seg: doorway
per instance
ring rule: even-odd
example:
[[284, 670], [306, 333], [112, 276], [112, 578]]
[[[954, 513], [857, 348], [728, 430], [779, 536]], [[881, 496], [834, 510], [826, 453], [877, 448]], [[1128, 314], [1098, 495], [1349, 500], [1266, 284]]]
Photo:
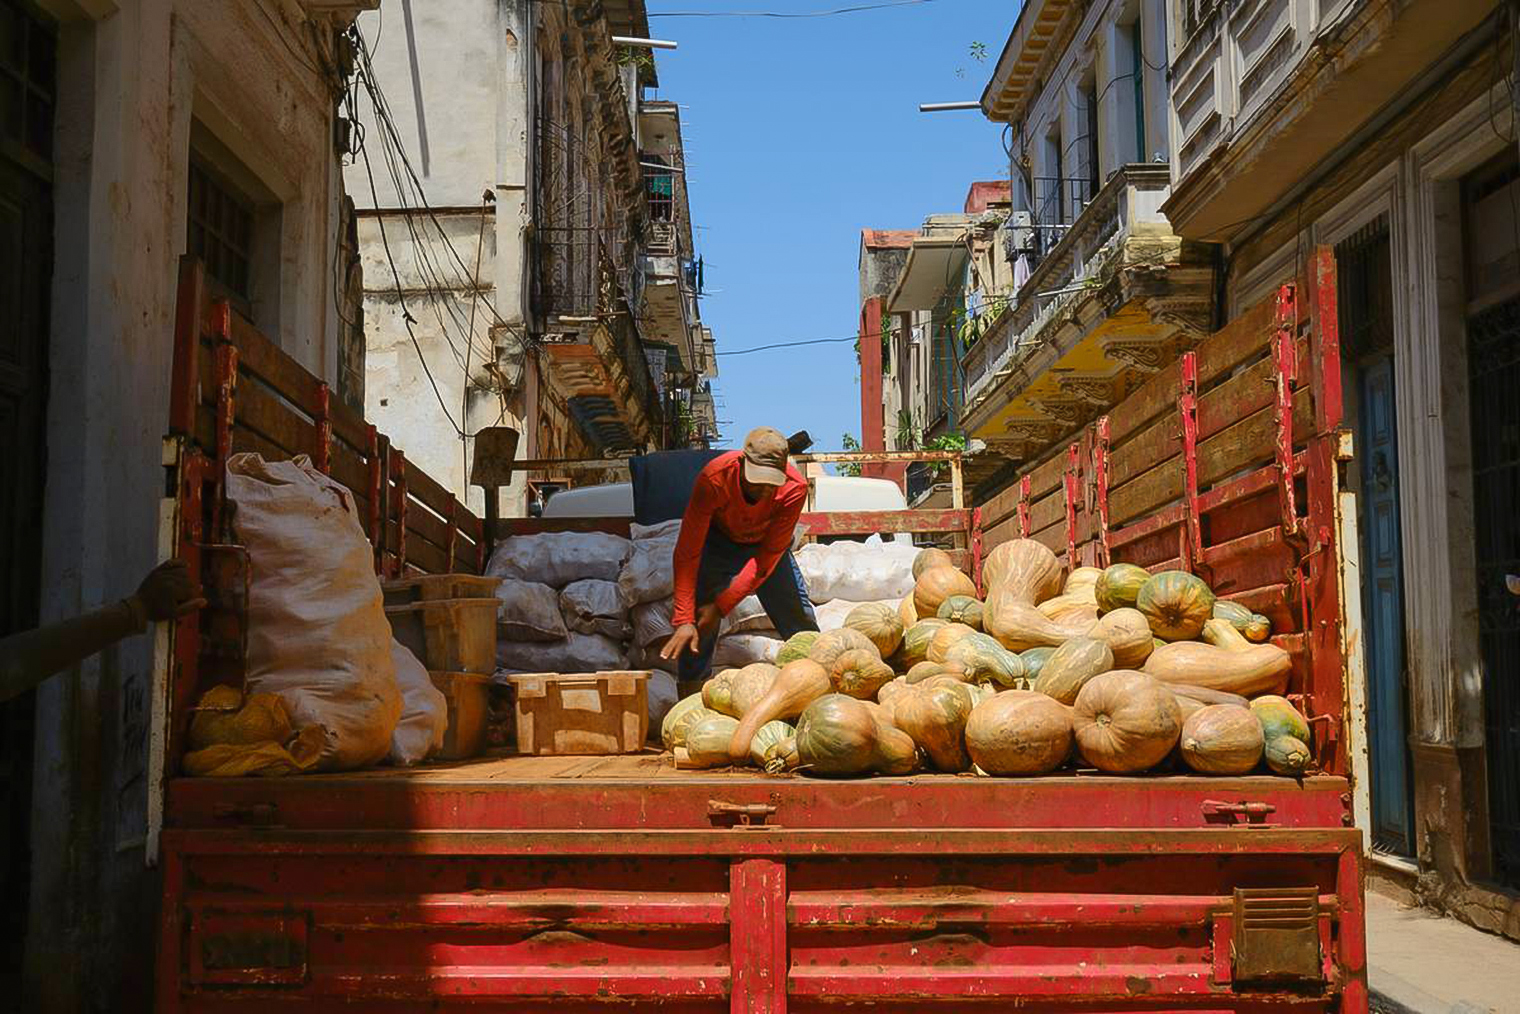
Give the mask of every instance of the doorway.
[[1356, 476], [1362, 584], [1363, 638], [1366, 666], [1372, 845], [1375, 850], [1399, 856], [1413, 855], [1411, 759], [1407, 744], [1407, 686], [1405, 668], [1402, 555], [1400, 527], [1397, 418], [1395, 396], [1392, 266], [1387, 216], [1381, 216], [1336, 245], [1341, 344], [1354, 412], [1356, 455], [1360, 463]]
[[1511, 575], [1520, 576], [1520, 400], [1515, 393], [1520, 390], [1520, 163], [1510, 154], [1470, 176], [1463, 187], [1467, 249], [1468, 311], [1467, 328], [1475, 551], [1479, 639], [1483, 668], [1484, 729], [1493, 879], [1512, 889], [1520, 889], [1520, 635], [1520, 595], [1510, 588]]
[[[56, 97], [57, 36], [54, 26], [22, 0], [0, 0], [0, 321], [0, 443], [0, 555], [0, 637], [37, 623], [41, 539], [49, 296], [52, 255], [52, 167], [53, 113]], [[0, 704], [0, 919], [0, 987], [16, 996], [26, 929], [30, 871], [30, 824], [35, 695], [29, 694]]]

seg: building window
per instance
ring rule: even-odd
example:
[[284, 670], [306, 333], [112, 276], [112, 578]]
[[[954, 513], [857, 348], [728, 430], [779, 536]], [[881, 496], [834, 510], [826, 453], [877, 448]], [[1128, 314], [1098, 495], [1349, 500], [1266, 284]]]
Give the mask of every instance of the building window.
[[252, 315], [251, 265], [253, 261], [255, 210], [253, 202], [239, 192], [195, 154], [190, 159], [187, 251], [202, 261], [209, 279], [248, 316]]
[[1082, 175], [1074, 187], [1072, 218], [1076, 218], [1093, 198], [1100, 186], [1100, 164], [1098, 94], [1096, 78], [1091, 76], [1082, 84], [1081, 93], [1084, 109], [1085, 135], [1080, 139], [1085, 162]]
[[27, 4], [11, 0], [0, 0], [0, 139], [45, 163], [51, 160], [53, 112], [55, 97], [57, 36], [52, 26], [28, 10]]
[[1143, 41], [1144, 30], [1141, 18], [1137, 17], [1127, 28], [1132, 56], [1132, 83], [1135, 118], [1135, 135], [1136, 139], [1134, 161], [1138, 163], [1148, 162], [1145, 112], [1146, 108], [1145, 85], [1145, 76], [1146, 64]]

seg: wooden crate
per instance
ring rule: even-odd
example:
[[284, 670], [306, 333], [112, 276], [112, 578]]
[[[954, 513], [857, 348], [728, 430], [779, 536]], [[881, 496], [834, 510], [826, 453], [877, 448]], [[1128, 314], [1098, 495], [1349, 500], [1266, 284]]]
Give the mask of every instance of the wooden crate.
[[384, 604], [388, 607], [444, 599], [470, 599], [492, 597], [501, 582], [501, 578], [468, 574], [451, 573], [449, 574], [423, 575], [382, 582]]
[[447, 701], [448, 726], [442, 748], [432, 756], [437, 760], [463, 760], [479, 756], [485, 749], [487, 736], [490, 677], [479, 673], [447, 672], [429, 672], [433, 683], [444, 694]]
[[429, 671], [473, 673], [489, 676], [495, 671], [497, 598], [438, 599], [386, 607], [385, 611], [396, 639], [412, 651]]

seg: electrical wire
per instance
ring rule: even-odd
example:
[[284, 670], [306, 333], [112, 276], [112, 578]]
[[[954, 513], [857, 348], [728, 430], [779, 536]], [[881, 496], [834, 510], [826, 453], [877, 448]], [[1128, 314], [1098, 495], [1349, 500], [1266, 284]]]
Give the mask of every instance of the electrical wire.
[[937, 0], [892, 0], [892, 2], [866, 4], [835, 9], [803, 12], [747, 11], [726, 11], [704, 12], [700, 11], [648, 12], [648, 18], [667, 17], [714, 18], [733, 17], [762, 17], [780, 19], [803, 19], [828, 17], [901, 7], [922, 5], [937, 2]]
[[[392, 152], [387, 161], [395, 163], [390, 166], [408, 229], [416, 235], [416, 229], [411, 220], [417, 209], [406, 205], [406, 197], [415, 195], [416, 203], [438, 234], [449, 258], [464, 276], [471, 278], [471, 290], [480, 290], [479, 280], [473, 277], [459, 252], [453, 245], [432, 207], [428, 204], [423, 187], [407, 154], [388, 102], [374, 75], [371, 49], [356, 25], [349, 29], [357, 56], [356, 74], [370, 101], [382, 134], [382, 150]], [[498, 326], [505, 328], [526, 345], [539, 344], [535, 339], [504, 319], [490, 297], [480, 293], [480, 298]], [[429, 252], [424, 251], [425, 268], [433, 275], [435, 281], [442, 279]], [[450, 315], [460, 324], [456, 308], [449, 304]], [[431, 251], [431, 240], [423, 240], [424, 247]]]
[[[480, 290], [479, 273], [483, 258], [483, 243], [487, 219], [488, 206], [493, 195], [488, 189], [482, 196], [480, 216], [481, 219], [477, 242], [475, 277], [477, 281], [472, 299], [468, 333], [473, 335]], [[466, 345], [464, 368], [464, 382], [461, 395], [461, 423], [468, 424], [468, 415], [470, 380], [470, 354], [473, 349], [473, 341]], [[469, 454], [467, 438], [461, 432], [461, 442], [462, 464], [466, 475], [469, 470]], [[505, 406], [505, 398], [501, 398], [503, 410]]]
[[[384, 217], [379, 217], [377, 221], [384, 252], [395, 282], [395, 290], [400, 305], [403, 323], [443, 414], [457, 434], [464, 438], [465, 433], [455, 421], [444, 400], [427, 362], [412, 326], [415, 321], [407, 308], [406, 299], [385, 230]], [[362, 154], [374, 204], [379, 207], [378, 191], [367, 149]]]

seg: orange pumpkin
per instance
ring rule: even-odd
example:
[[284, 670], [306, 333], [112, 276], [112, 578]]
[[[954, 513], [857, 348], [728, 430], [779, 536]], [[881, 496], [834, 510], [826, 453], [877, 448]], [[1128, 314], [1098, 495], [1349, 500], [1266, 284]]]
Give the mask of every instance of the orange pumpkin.
[[1157, 680], [1140, 672], [1118, 670], [1097, 676], [1087, 682], [1078, 694], [1073, 709], [1073, 729], [1082, 757], [1099, 770], [1114, 773], [1138, 772], [1152, 767], [1164, 760], [1178, 742], [1181, 729], [1181, 710], [1173, 694]]
[[951, 567], [936, 567], [925, 571], [915, 582], [914, 603], [917, 615], [927, 617], [935, 616], [943, 602], [952, 596], [961, 595], [975, 597], [976, 592], [975, 585], [968, 576], [958, 569]]
[[1061, 766], [1070, 754], [1073, 740], [1071, 711], [1046, 695], [1032, 691], [1010, 690], [998, 693], [976, 705], [966, 723], [965, 738], [968, 753], [976, 765], [991, 775], [1035, 775], [1048, 773]]
[[876, 647], [880, 658], [887, 658], [900, 647], [905, 628], [896, 611], [891, 606], [881, 603], [869, 602], [858, 605], [846, 616], [843, 626], [858, 631], [866, 636]]
[[990, 591], [1008, 591], [1016, 600], [1032, 606], [1060, 593], [1062, 583], [1062, 568], [1054, 554], [1043, 544], [1031, 539], [1017, 539], [997, 545], [988, 555], [983, 566], [983, 579]]

